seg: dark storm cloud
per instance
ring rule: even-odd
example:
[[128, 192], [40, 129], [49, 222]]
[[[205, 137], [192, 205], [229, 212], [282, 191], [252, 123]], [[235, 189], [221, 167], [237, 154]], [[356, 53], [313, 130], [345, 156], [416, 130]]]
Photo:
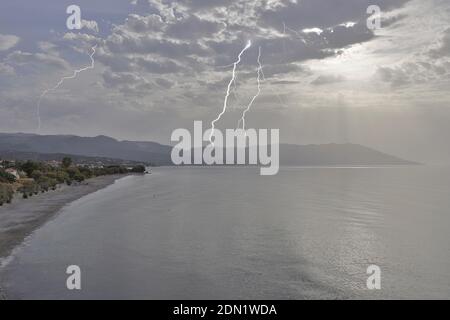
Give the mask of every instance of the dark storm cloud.
[[[173, 59], [173, 72], [180, 71], [175, 66], [200, 71], [207, 65], [218, 66], [228, 65], [233, 62], [237, 54], [250, 38], [256, 46], [261, 46], [264, 53], [264, 64], [269, 65], [289, 64], [312, 59], [322, 59], [338, 54], [338, 50], [353, 44], [371, 40], [374, 34], [365, 28], [365, 21], [349, 26], [339, 25], [354, 19], [358, 21], [367, 17], [366, 10], [368, 5], [377, 4], [386, 10], [403, 5], [407, 0], [384, 1], [346, 0], [292, 1], [269, 2], [265, 1], [163, 1], [149, 0], [150, 5], [157, 12], [144, 16], [134, 14], [130, 15], [124, 24], [116, 27], [113, 33], [106, 41], [106, 47], [110, 54], [108, 58], [103, 59], [103, 63], [110, 63], [113, 70], [124, 70], [127, 62], [136, 64], [136, 60], [124, 58], [119, 55], [130, 54], [153, 55], [163, 58]], [[327, 28], [320, 34], [301, 34], [301, 28], [311, 28], [317, 26]], [[280, 27], [284, 24], [296, 29], [298, 34], [280, 34]], [[149, 72], [161, 73], [160, 69], [151, 62], [141, 59], [145, 66], [150, 66]], [[255, 61], [248, 61], [243, 57], [244, 64], [248, 63], [254, 65]]]
[[165, 89], [169, 89], [173, 87], [174, 86], [174, 82], [161, 78], [157, 78], [156, 80], [155, 78], [155, 83], [161, 87], [161, 88]]
[[349, 21], [359, 21], [367, 17], [367, 8], [371, 5], [377, 5], [384, 11], [388, 11], [402, 6], [410, 0], [304, 0], [300, 1], [282, 1], [283, 5], [270, 10], [260, 7], [260, 24], [270, 26], [282, 31], [283, 23], [287, 24], [290, 28], [299, 29], [307, 28], [313, 26], [319, 27], [323, 29], [330, 27]]
[[365, 42], [371, 40], [374, 36], [373, 32], [367, 29], [365, 23], [359, 23], [353, 26], [348, 26], [340, 25], [324, 31], [322, 35], [326, 40], [327, 48], [343, 48], [350, 45], [358, 43]]
[[209, 9], [217, 7], [225, 7], [231, 5], [237, 1], [234, 0], [181, 0], [178, 2], [194, 10], [203, 9], [201, 10]]
[[167, 29], [166, 33], [169, 37], [181, 39], [195, 39], [203, 37], [210, 37], [226, 27], [224, 23], [219, 23], [198, 18], [197, 16], [192, 15], [176, 24], [171, 24]]
[[[123, 24], [116, 25], [109, 36], [105, 39], [97, 59], [111, 71], [110, 78], [104, 76], [104, 81], [115, 82], [119, 78], [136, 83], [120, 85], [130, 92], [135, 88], [149, 85], [140, 77], [130, 77], [125, 75], [132, 72], [153, 74], [158, 77], [161, 86], [170, 91], [173, 87], [173, 78], [177, 78], [178, 83], [190, 83], [195, 86], [188, 90], [198, 90], [197, 95], [205, 94], [208, 89], [221, 87], [227, 78], [220, 79], [212, 73], [228, 71], [222, 67], [231, 65], [248, 40], [252, 40], [253, 46], [243, 57], [239, 69], [241, 81], [252, 81], [256, 64], [257, 47], [261, 47], [265, 77], [287, 82], [300, 75], [305, 76], [309, 71], [299, 65], [306, 61], [323, 59], [339, 55], [343, 49], [354, 44], [369, 41], [375, 36], [366, 27], [365, 22], [367, 5], [377, 4], [386, 10], [401, 6], [407, 0], [381, 1], [329, 0], [281, 1], [245, 0], [229, 1], [225, 0], [209, 1], [167, 1], [149, 0], [137, 2], [136, 8], [142, 8], [147, 4], [147, 13], [142, 12], [130, 14]], [[304, 33], [301, 28], [323, 27], [322, 33]], [[350, 25], [343, 25], [349, 21], [356, 21]], [[206, 80], [207, 85], [202, 85], [200, 80]], [[290, 30], [280, 30], [283, 25]]]
[[162, 39], [152, 38], [151, 35], [142, 34], [137, 36], [133, 35], [119, 35], [115, 34], [106, 41], [107, 48], [113, 53], [154, 54], [169, 58], [179, 58], [188, 55], [206, 56], [207, 51], [194, 42], [176, 42], [166, 39]]

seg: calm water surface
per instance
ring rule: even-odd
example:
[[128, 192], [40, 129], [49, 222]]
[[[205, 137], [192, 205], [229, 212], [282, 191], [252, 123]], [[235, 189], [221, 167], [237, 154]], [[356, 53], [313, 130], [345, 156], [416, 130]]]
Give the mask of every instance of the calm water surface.
[[[442, 168], [404, 167], [400, 168], [283, 168], [276, 177], [261, 177], [257, 168], [157, 168], [152, 175], [127, 177], [107, 188], [85, 197], [65, 207], [57, 217], [35, 232], [14, 254], [12, 262], [0, 271], [0, 281], [9, 298], [68, 298], [233, 299], [438, 298], [450, 298], [450, 170]], [[366, 287], [366, 268], [373, 263], [382, 269], [382, 291], [369, 291]], [[75, 292], [66, 289], [67, 265], [80, 265], [82, 272], [82, 290]]]

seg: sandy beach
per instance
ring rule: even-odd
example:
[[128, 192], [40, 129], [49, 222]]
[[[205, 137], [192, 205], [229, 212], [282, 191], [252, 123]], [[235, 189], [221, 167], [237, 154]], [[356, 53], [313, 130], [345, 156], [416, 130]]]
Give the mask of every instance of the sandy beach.
[[[86, 195], [101, 189], [111, 184], [116, 180], [125, 175], [111, 175], [107, 176], [102, 176], [90, 179], [78, 185], [69, 186], [65, 185], [59, 186], [57, 190], [39, 194], [27, 199], [23, 199], [17, 194], [12, 203], [0, 207], [0, 261], [5, 257], [9, 256], [14, 247], [18, 245], [34, 230], [42, 225], [58, 212], [64, 206]], [[0, 290], [0, 299], [2, 294]]]

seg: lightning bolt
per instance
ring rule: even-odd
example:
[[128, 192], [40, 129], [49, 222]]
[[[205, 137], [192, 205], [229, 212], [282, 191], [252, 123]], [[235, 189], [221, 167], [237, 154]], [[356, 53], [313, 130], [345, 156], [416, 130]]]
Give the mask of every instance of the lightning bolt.
[[[282, 107], [287, 108], [287, 107], [286, 103], [285, 103], [277, 92], [270, 86], [268, 87], [277, 98], [279, 102]], [[260, 73], [261, 71], [261, 78], [263, 82], [266, 82], [266, 78], [264, 74], [264, 72], [261, 68]]]
[[253, 97], [245, 110], [243, 111], [241, 119], [239, 121], [238, 126], [239, 128], [239, 124], [242, 120], [243, 127], [242, 125], [243, 130], [245, 130], [245, 117], [247, 112], [249, 112], [254, 102], [260, 94], [261, 92], [261, 75], [263, 75], [262, 70], [262, 65], [260, 60], [261, 56], [261, 47], [259, 47], [258, 50], [258, 54], [257, 61], [258, 65], [257, 72], [257, 92]]
[[223, 115], [226, 111], [228, 106], [228, 101], [230, 94], [231, 88], [235, 80], [236, 76], [236, 70], [238, 65], [241, 61], [241, 58], [245, 51], [249, 49], [252, 45], [251, 41], [248, 41], [246, 45], [240, 53], [239, 53], [237, 61], [233, 63], [232, 77], [228, 84], [223, 106], [222, 112], [218, 115], [218, 117], [211, 122], [211, 133], [209, 138], [211, 145], [215, 146], [212, 140], [212, 136], [213, 136], [215, 128], [215, 123], [220, 120]]
[[68, 80], [76, 78], [79, 73], [92, 69], [94, 69], [95, 65], [94, 56], [96, 52], [97, 45], [96, 45], [92, 47], [92, 53], [90, 54], [91, 64], [88, 66], [74, 71], [72, 75], [61, 78], [59, 82], [53, 87], [45, 90], [46, 91], [43, 91], [38, 100], [37, 104], [37, 108], [36, 113], [37, 111], [38, 125], [38, 132], [40, 132], [41, 126], [40, 107], [43, 99], [49, 92], [57, 90], [58, 88], [62, 86], [65, 81]]

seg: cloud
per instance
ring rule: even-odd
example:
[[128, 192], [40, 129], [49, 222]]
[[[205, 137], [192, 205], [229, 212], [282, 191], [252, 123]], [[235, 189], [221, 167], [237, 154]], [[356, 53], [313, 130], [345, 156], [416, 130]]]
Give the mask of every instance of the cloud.
[[[129, 2], [110, 16], [86, 9], [86, 16], [93, 17], [81, 32], [69, 32], [52, 21], [39, 24], [41, 29], [19, 33], [21, 47], [7, 46], [11, 51], [0, 51], [0, 100], [8, 107], [18, 109], [15, 113], [0, 111], [11, 120], [2, 122], [2, 128], [10, 130], [25, 129], [35, 130], [34, 104], [43, 87], [73, 70], [69, 65], [84, 65], [93, 45], [97, 43], [96, 68], [65, 84], [65, 89], [46, 97], [42, 110], [45, 130], [98, 133], [167, 140], [173, 127], [188, 126], [193, 119], [207, 121], [215, 118], [222, 107], [224, 92], [231, 75], [231, 65], [247, 41], [251, 40], [253, 45], [245, 54], [237, 70], [237, 94], [229, 100], [235, 108], [244, 105], [255, 91], [258, 47], [261, 47], [263, 68], [266, 80], [250, 120], [254, 126], [283, 127], [283, 140], [310, 142], [318, 133], [317, 128], [332, 127], [345, 117], [334, 118], [335, 110], [332, 106], [345, 106], [339, 112], [355, 106], [377, 110], [382, 104], [392, 109], [414, 105], [448, 105], [450, 75], [448, 16], [448, 1], [442, 0], [170, 0], [136, 0], [131, 13], [127, 13]], [[382, 30], [371, 32], [366, 26], [368, 4], [380, 5], [383, 11]], [[221, 125], [235, 125], [235, 115], [232, 107]], [[98, 5], [113, 6], [112, 0], [98, 0]], [[5, 34], [16, 33], [15, 28], [3, 29]], [[329, 117], [329, 126], [322, 124], [326, 113]], [[380, 119], [372, 129], [379, 131]], [[334, 138], [332, 133], [322, 139], [327, 140]], [[325, 106], [327, 111], [315, 111]], [[132, 122], [134, 130], [127, 129]], [[359, 138], [359, 132], [352, 137]]]
[[142, 33], [152, 31], [158, 31], [162, 29], [165, 25], [165, 24], [160, 15], [154, 14], [150, 14], [147, 16], [143, 16], [136, 14], [130, 14], [126, 20], [123, 26], [118, 26], [116, 31], [122, 30], [126, 31], [127, 30], [137, 33]]
[[9, 65], [4, 63], [0, 63], [0, 75], [14, 75], [15, 73], [14, 68]]
[[284, 23], [291, 28], [298, 30], [315, 28], [326, 29], [346, 22], [353, 21], [355, 22], [365, 20], [367, 17], [366, 11], [369, 5], [378, 5], [383, 11], [387, 12], [391, 10], [402, 6], [410, 0], [303, 0], [301, 1], [283, 1], [281, 5], [275, 7], [268, 10], [268, 7], [259, 7], [260, 23], [281, 29]]
[[167, 29], [166, 34], [170, 37], [181, 39], [191, 39], [200, 37], [204, 38], [208, 38], [212, 37], [217, 33], [225, 29], [225, 23], [220, 23], [213, 21], [209, 21], [198, 17], [194, 15], [190, 15], [174, 24], [170, 24]]
[[90, 45], [100, 42], [100, 38], [96, 37], [96, 36], [83, 33], [77, 33], [69, 32], [64, 34], [63, 39], [63, 40], [72, 42], [72, 44], [75, 43], [89, 44]]
[[311, 82], [311, 84], [315, 86], [319, 86], [329, 84], [338, 83], [346, 80], [345, 79], [345, 78], [341, 76], [337, 75], [321, 75]]
[[438, 48], [434, 49], [431, 49], [430, 52], [431, 57], [436, 58], [446, 57], [450, 56], [450, 27], [443, 32]]
[[158, 79], [155, 79], [156, 84], [158, 84], [161, 88], [165, 89], [169, 89], [173, 87], [174, 86], [174, 82], [161, 78], [156, 78]]
[[431, 62], [418, 61], [414, 62], [407, 62], [394, 67], [379, 67], [374, 77], [384, 82], [389, 83], [394, 88], [404, 88], [413, 85], [432, 83], [438, 81], [444, 81], [450, 79], [450, 62], [444, 61], [437, 61]]
[[[371, 40], [375, 35], [365, 27], [366, 9], [370, 1], [352, 1], [339, 4], [338, 20], [335, 13], [336, 1], [326, 0], [315, 1], [307, 0], [301, 2], [293, 1], [280, 1], [262, 2], [258, 0], [245, 1], [241, 0], [233, 1], [220, 0], [214, 1], [162, 1], [147, 0], [152, 12], [147, 15], [134, 13], [129, 15], [124, 24], [116, 26], [105, 42], [105, 53], [102, 58], [105, 64], [115, 70], [132, 70], [139, 66], [144, 66], [149, 72], [158, 72], [177, 73], [181, 70], [188, 72], [212, 72], [208, 67], [229, 65], [248, 39], [252, 39], [255, 46], [261, 46], [263, 51], [263, 59], [266, 65], [277, 65], [286, 64], [291, 71], [296, 71], [290, 64], [315, 59], [322, 59], [340, 54], [340, 49], [359, 43]], [[288, 34], [280, 32], [284, 21], [288, 23], [295, 21], [292, 26], [299, 30], [318, 30], [322, 32], [305, 33], [301, 39], [294, 33]], [[385, 9], [396, 8], [407, 2], [407, 0], [384, 1], [379, 0], [375, 2]], [[290, 19], [292, 12], [309, 16], [320, 17], [319, 21], [297, 23], [303, 19], [297, 17]], [[250, 63], [254, 65], [255, 61], [248, 61], [245, 57], [243, 65]], [[137, 6], [145, 2], [135, 2]], [[280, 24], [274, 24], [275, 19]]]
[[53, 43], [46, 41], [42, 41], [38, 42], [38, 47], [41, 51], [48, 52], [56, 52], [57, 50], [57, 45]]
[[292, 81], [286, 80], [282, 80], [280, 81], [275, 81], [271, 82], [271, 84], [276, 85], [289, 85], [298, 84], [301, 82], [299, 81]]
[[16, 46], [20, 39], [20, 38], [14, 35], [10, 35], [0, 34], [0, 51], [5, 51], [10, 49]]
[[63, 59], [57, 56], [45, 53], [36, 53], [24, 52], [19, 50], [10, 53], [6, 58], [6, 62], [12, 65], [20, 66], [43, 67], [50, 67], [54, 69], [70, 69], [69, 64]]
[[150, 90], [154, 89], [154, 84], [150, 81], [145, 78], [134, 73], [124, 72], [115, 73], [109, 71], [105, 71], [102, 75], [103, 79], [103, 83], [106, 88], [119, 90], [122, 93], [127, 96], [130, 95], [135, 97], [138, 96], [143, 96], [149, 93]]
[[176, 63], [170, 60], [165, 59], [157, 60], [156, 59], [139, 57], [135, 59], [134, 63], [135, 62], [138, 68], [143, 69], [147, 72], [157, 74], [163, 74], [172, 73], [170, 74], [176, 73], [182, 70], [182, 67]]
[[306, 28], [301, 31], [306, 34], [315, 33], [315, 34], [320, 36], [323, 32], [323, 30], [319, 28], [315, 27], [316, 28]]
[[294, 74], [298, 76], [303, 75], [308, 75], [311, 73], [310, 72], [307, 68], [300, 66], [296, 64], [273, 64], [271, 65], [265, 65], [264, 68], [264, 75], [266, 78], [270, 78], [278, 76], [290, 74]]
[[356, 23], [350, 26], [348, 25], [340, 25], [330, 28], [323, 32], [322, 36], [326, 39], [328, 49], [329, 48], [343, 48], [351, 45], [368, 41], [374, 38], [374, 35], [372, 31], [367, 29], [365, 21], [360, 23]]

